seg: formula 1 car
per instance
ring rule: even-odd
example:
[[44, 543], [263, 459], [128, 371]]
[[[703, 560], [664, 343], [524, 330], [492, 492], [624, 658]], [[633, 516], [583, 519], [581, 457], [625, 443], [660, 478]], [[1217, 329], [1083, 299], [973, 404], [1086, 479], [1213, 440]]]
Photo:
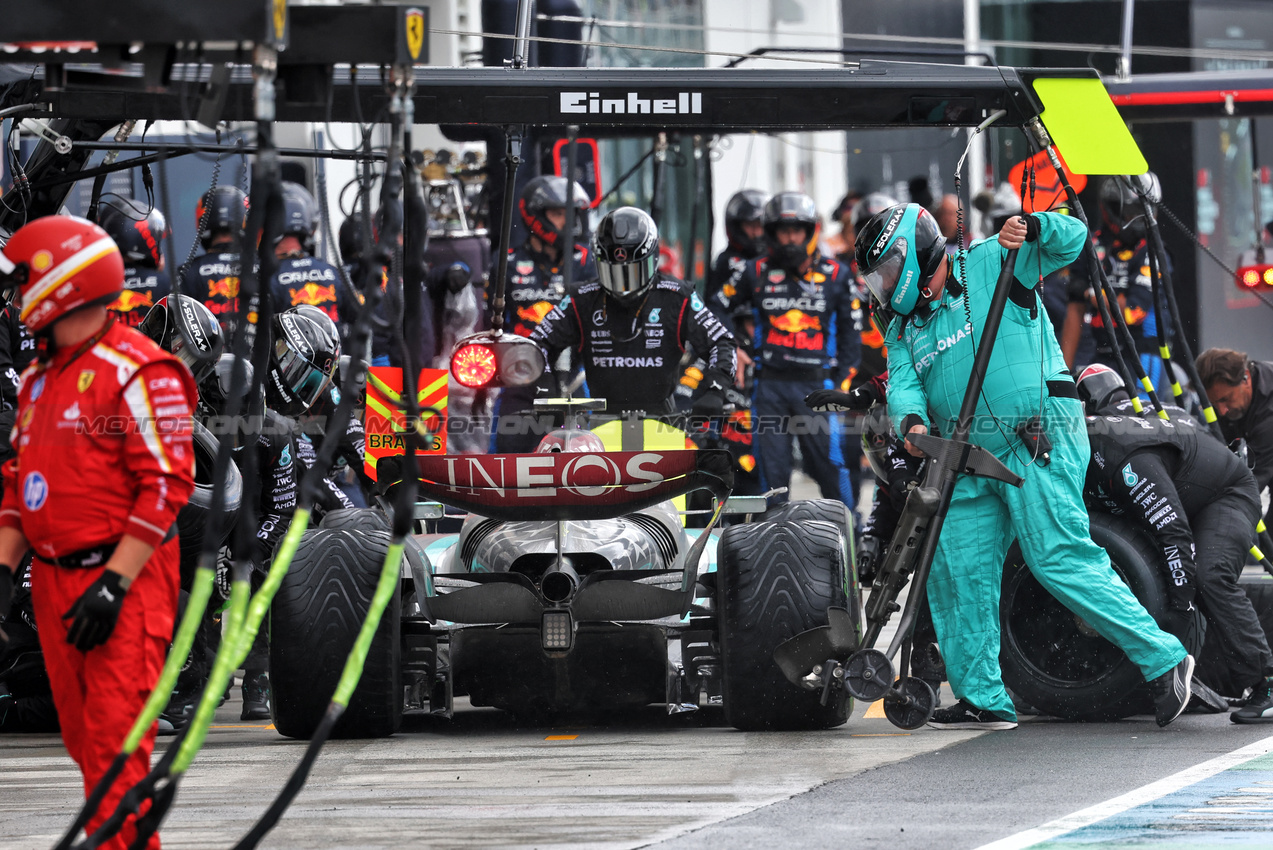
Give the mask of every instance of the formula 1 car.
[[[831, 728], [846, 722], [853, 700], [841, 689], [830, 700], [787, 682], [773, 660], [773, 649], [795, 634], [826, 624], [829, 610], [860, 630], [861, 602], [854, 562], [851, 512], [839, 501], [798, 501], [766, 510], [766, 497], [730, 498], [731, 462], [727, 452], [711, 450], [607, 451], [598, 436], [569, 421], [605, 403], [596, 399], [548, 406], [565, 414], [570, 426], [547, 434], [535, 454], [424, 456], [420, 460], [420, 489], [433, 500], [466, 513], [459, 533], [425, 533], [410, 540], [399, 590], [375, 637], [361, 683], [335, 734], [354, 737], [389, 735], [397, 729], [404, 709], [450, 716], [455, 696], [467, 695], [471, 703], [529, 716], [665, 704], [669, 714], [721, 706], [727, 723], [743, 730]], [[275, 726], [285, 736], [307, 738], [318, 724], [368, 604], [390, 536], [383, 512], [364, 510], [329, 513], [319, 529], [308, 531], [273, 604], [271, 623], [271, 682]], [[687, 529], [673, 500], [701, 487], [710, 491], [716, 504], [706, 529]], [[763, 516], [718, 531], [716, 522], [724, 512]], [[421, 505], [417, 517], [441, 518], [441, 505]], [[390, 459], [381, 458], [381, 481], [389, 475]]]

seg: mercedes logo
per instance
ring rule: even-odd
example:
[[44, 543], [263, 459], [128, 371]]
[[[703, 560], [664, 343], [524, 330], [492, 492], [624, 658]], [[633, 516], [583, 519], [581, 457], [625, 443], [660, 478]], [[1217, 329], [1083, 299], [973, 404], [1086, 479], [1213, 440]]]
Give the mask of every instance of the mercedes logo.
[[617, 248], [614, 252], [615, 259], [622, 262], [627, 260], [627, 253], [625, 249], [621, 248]]

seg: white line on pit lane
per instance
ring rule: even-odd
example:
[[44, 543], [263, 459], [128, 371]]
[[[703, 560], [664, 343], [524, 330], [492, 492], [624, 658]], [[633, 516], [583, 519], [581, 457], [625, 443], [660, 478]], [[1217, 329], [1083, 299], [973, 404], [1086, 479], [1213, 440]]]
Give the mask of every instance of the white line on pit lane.
[[1127, 793], [1039, 826], [978, 847], [976, 850], [1022, 850], [1084, 827], [1163, 797], [1273, 751], [1273, 736], [1212, 759]]

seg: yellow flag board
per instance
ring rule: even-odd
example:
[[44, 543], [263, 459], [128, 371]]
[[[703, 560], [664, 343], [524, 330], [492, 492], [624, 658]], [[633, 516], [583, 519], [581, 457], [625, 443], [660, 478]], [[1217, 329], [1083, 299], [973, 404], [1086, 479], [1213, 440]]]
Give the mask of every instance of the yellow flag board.
[[[641, 422], [641, 450], [660, 451], [694, 449], [695, 445], [686, 432], [667, 423], [652, 419], [646, 419]], [[601, 441], [608, 452], [624, 451], [622, 429], [623, 423], [619, 420], [612, 420], [592, 429]], [[679, 496], [672, 500], [677, 510], [685, 510], [687, 506], [686, 496]]]
[[1033, 81], [1033, 87], [1044, 107], [1040, 117], [1069, 169], [1076, 174], [1091, 175], [1139, 175], [1148, 171], [1148, 164], [1101, 81], [1095, 78], [1061, 78], [1041, 77]]
[[[376, 467], [380, 458], [405, 455], [403, 434], [406, 430], [405, 417], [401, 409], [402, 369], [390, 367], [370, 367], [368, 374], [364, 427], [366, 435], [365, 448], [365, 471], [371, 479], [376, 480]], [[422, 369], [419, 376], [417, 395], [425, 429], [431, 434], [428, 445], [420, 450], [420, 454], [446, 454], [446, 418], [449, 374], [446, 369]]]

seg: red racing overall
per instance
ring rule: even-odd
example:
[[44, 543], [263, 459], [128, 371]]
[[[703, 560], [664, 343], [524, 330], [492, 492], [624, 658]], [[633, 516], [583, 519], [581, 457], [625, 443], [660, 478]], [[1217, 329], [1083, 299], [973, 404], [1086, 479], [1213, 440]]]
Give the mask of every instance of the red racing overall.
[[[158, 678], [173, 631], [178, 592], [178, 541], [169, 531], [194, 488], [190, 424], [195, 390], [188, 369], [137, 331], [111, 319], [101, 331], [79, 345], [56, 351], [48, 363], [35, 362], [23, 375], [13, 444], [18, 455], [3, 466], [4, 495], [0, 526], [20, 530], [33, 548], [32, 593], [42, 646], [65, 745], [82, 772], [87, 794], [108, 767]], [[101, 574], [111, 546], [127, 534], [157, 547], [125, 595], [115, 629], [106, 642], [85, 653], [66, 641], [70, 622], [62, 616]], [[87, 827], [90, 834], [113, 812], [122, 793], [147, 775], [155, 731], [153, 726]], [[136, 833], [131, 818], [117, 838], [101, 846], [125, 848]], [[72, 569], [54, 562], [82, 562]], [[159, 848], [157, 835], [146, 846]], [[100, 557], [83, 553], [102, 549]]]

